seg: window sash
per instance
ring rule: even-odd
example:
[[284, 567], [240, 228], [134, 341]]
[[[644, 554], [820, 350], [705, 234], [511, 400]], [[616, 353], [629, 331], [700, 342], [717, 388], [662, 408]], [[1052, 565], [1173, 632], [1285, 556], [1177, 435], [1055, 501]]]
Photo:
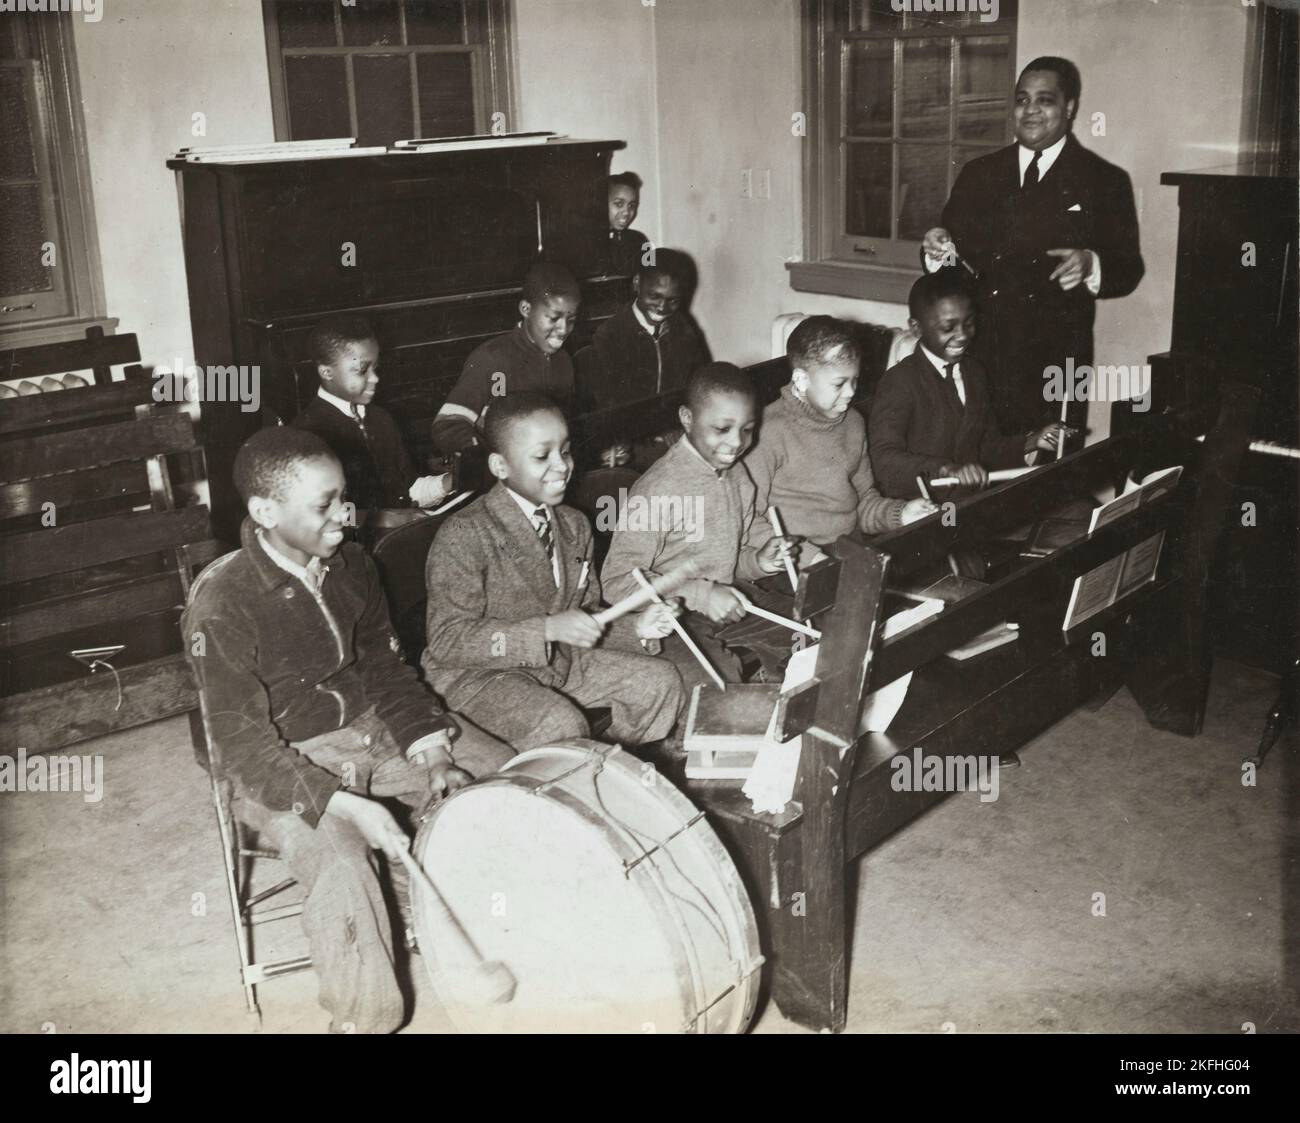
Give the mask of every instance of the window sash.
[[[810, 134], [817, 148], [808, 157], [814, 162], [815, 188], [808, 194], [814, 208], [808, 216], [807, 242], [812, 260], [911, 268], [917, 265], [920, 239], [900, 236], [900, 178], [905, 148], [944, 146], [944, 199], [950, 193], [959, 166], [974, 155], [994, 150], [1012, 140], [1011, 113], [1014, 103], [1013, 80], [1006, 81], [1005, 125], [998, 139], [968, 139], [959, 135], [960, 83], [964, 44], [971, 39], [1005, 40], [1008, 60], [1015, 65], [1015, 6], [996, 23], [951, 27], [936, 25], [861, 31], [850, 30], [844, 6], [831, 0], [812, 0], [804, 8], [811, 25], [805, 42], [814, 53], [804, 81], [817, 81], [814, 104], [822, 109], [822, 119]], [[946, 136], [901, 136], [905, 44], [924, 39], [945, 41], [948, 46], [949, 103]], [[860, 137], [847, 133], [851, 75], [850, 58], [854, 43], [888, 42], [892, 49], [890, 128], [888, 136]], [[888, 236], [848, 232], [849, 161], [852, 147], [875, 144], [890, 154]], [[941, 221], [937, 208], [931, 222]]]
[[[276, 11], [278, 0], [264, 0], [263, 9], [269, 62], [275, 137], [278, 141], [293, 139], [284, 60], [293, 57], [338, 57], [345, 61], [349, 119], [352, 137], [359, 135], [353, 60], [359, 56], [406, 56], [410, 82], [412, 137], [396, 139], [419, 139], [428, 135], [420, 113], [419, 59], [425, 55], [456, 55], [469, 58], [474, 132], [491, 132], [494, 113], [504, 113], [507, 122], [514, 120], [513, 83], [508, 53], [509, 15], [507, 0], [490, 0], [486, 3], [467, 3], [464, 44], [412, 44], [406, 43], [351, 45], [343, 43], [340, 6], [332, 4], [336, 42], [334, 46], [282, 47]], [[402, 40], [407, 39], [405, 2], [400, 7]]]

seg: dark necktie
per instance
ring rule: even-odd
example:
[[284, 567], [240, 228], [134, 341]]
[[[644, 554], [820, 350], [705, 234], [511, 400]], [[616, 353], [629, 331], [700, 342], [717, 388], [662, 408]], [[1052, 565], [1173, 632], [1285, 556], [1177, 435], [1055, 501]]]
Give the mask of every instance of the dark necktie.
[[552, 574], [554, 570], [554, 542], [548, 507], [540, 505], [535, 508], [533, 515], [534, 526], [539, 539], [545, 550], [548, 562], [552, 567]]
[[1037, 185], [1040, 181], [1039, 163], [1041, 155], [1041, 151], [1034, 151], [1032, 159], [1025, 172], [1022, 188], [1026, 190]]
[[353, 403], [350, 408], [352, 418], [364, 434], [366, 431], [365, 423], [357, 404]]

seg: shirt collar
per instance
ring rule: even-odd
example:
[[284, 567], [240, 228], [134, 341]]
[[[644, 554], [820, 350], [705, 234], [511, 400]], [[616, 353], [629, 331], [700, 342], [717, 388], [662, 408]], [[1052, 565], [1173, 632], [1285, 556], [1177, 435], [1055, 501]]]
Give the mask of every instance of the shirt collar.
[[[922, 344], [918, 342], [918, 348], [925, 356], [935, 368], [941, 377], [946, 378], [947, 374], [946, 367], [949, 365], [944, 360], [937, 356]], [[952, 364], [955, 367], [960, 368], [960, 361]]]
[[260, 528], [256, 532], [257, 541], [271, 561], [278, 567], [298, 579], [312, 591], [319, 591], [329, 569], [320, 557], [312, 557], [306, 567], [300, 565], [285, 556], [271, 545]]
[[729, 468], [718, 469], [708, 462], [692, 443], [687, 435], [683, 434], [676, 444], [684, 446], [700, 465], [712, 475], [719, 479], [723, 478]]
[[[1039, 160], [1039, 176], [1040, 182], [1057, 159], [1064, 147], [1069, 134], [1067, 133], [1052, 145], [1042, 151]], [[1033, 150], [1018, 144], [1017, 149], [1021, 182], [1023, 183], [1025, 173], [1033, 158]]]
[[658, 338], [667, 332], [669, 321], [665, 321], [656, 328], [644, 315], [638, 304], [634, 300], [632, 307], [634, 317], [643, 330], [653, 338]]
[[333, 394], [322, 387], [318, 389], [318, 397], [331, 405], [350, 418], [354, 417], [353, 410], [357, 411], [356, 415], [364, 421], [366, 406], [348, 401]]
[[547, 521], [551, 520], [551, 513], [548, 505], [535, 503], [519, 494], [507, 485], [503, 485], [507, 493], [517, 504], [531, 523], [534, 519], [537, 508], [541, 507], [545, 508]]

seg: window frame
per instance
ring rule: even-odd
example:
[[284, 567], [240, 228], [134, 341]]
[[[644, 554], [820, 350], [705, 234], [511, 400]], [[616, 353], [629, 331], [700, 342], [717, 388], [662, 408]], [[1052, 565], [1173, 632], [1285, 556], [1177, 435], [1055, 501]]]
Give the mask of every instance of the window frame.
[[[490, 133], [494, 113], [505, 113], [507, 132], [516, 119], [516, 82], [514, 74], [513, 17], [511, 0], [481, 0], [476, 22], [483, 42], [475, 42], [468, 26], [465, 44], [441, 44], [337, 45], [330, 47], [282, 47], [276, 9], [281, 0], [262, 0], [275, 141], [292, 141], [284, 63], [285, 57], [322, 56], [345, 57], [351, 136], [357, 137], [357, 114], [353, 59], [358, 55], [383, 55], [464, 54], [470, 57], [474, 106], [475, 133]], [[411, 85], [412, 119], [419, 134], [419, 90], [413, 74]], [[339, 27], [342, 16], [338, 0], [317, 0], [329, 4], [334, 14], [336, 37], [340, 39]], [[400, 6], [403, 34], [405, 39], [406, 4]]]
[[[936, 28], [899, 28], [880, 33], [853, 31], [850, 27], [851, 4], [844, 0], [801, 0], [804, 101], [809, 106], [803, 157], [803, 260], [786, 265], [795, 290], [903, 302], [919, 268], [920, 241], [847, 234], [846, 225], [847, 159], [850, 141], [842, 136], [841, 117], [847, 96], [848, 68], [846, 64], [852, 42], [875, 39], [891, 41], [894, 53], [890, 133], [876, 142], [890, 145], [891, 151], [910, 145], [945, 144], [952, 153], [963, 149], [993, 151], [1011, 142], [1017, 41], [1018, 10], [1013, 9], [1010, 23], [942, 29], [951, 40], [1005, 35], [1013, 71], [1007, 84], [1005, 128], [1001, 142], [961, 142], [955, 134], [959, 50], [953, 50], [949, 57], [950, 97], [948, 136], [942, 139], [926, 137], [900, 138], [898, 117], [903, 43], [909, 39], [936, 38]], [[900, 160], [891, 160], [891, 234], [895, 228]], [[949, 164], [949, 190], [955, 177]], [[834, 49], [827, 47], [833, 35]]]
[[[70, 14], [29, 15], [30, 46], [39, 57], [5, 61], [29, 72], [29, 87], [37, 96], [33, 138], [46, 218], [53, 218], [57, 276], [54, 291], [63, 295], [13, 294], [0, 295], [0, 306], [15, 307], [10, 302], [34, 297], [35, 307], [0, 313], [0, 342], [6, 347], [24, 347], [84, 338], [87, 329], [95, 325], [111, 333], [119, 322], [107, 315], [80, 88]], [[49, 307], [57, 298], [58, 308]]]

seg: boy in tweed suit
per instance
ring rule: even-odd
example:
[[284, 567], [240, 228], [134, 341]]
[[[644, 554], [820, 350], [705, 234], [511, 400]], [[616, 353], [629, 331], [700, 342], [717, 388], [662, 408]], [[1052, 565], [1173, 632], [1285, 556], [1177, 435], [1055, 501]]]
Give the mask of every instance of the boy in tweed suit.
[[602, 598], [593, 562], [591, 529], [585, 516], [561, 504], [573, 467], [566, 422], [556, 405], [540, 394], [513, 394], [488, 412], [484, 435], [489, 451], [488, 468], [498, 481], [489, 493], [450, 517], [440, 530], [427, 560], [428, 642], [421, 661], [431, 686], [454, 707], [519, 751], [591, 734], [580, 707], [609, 706], [612, 711], [611, 737], [627, 745], [664, 740], [675, 726], [684, 699], [680, 677], [672, 664], [653, 658], [660, 638], [669, 632], [676, 607], [656, 605], [605, 628], [592, 618]]

